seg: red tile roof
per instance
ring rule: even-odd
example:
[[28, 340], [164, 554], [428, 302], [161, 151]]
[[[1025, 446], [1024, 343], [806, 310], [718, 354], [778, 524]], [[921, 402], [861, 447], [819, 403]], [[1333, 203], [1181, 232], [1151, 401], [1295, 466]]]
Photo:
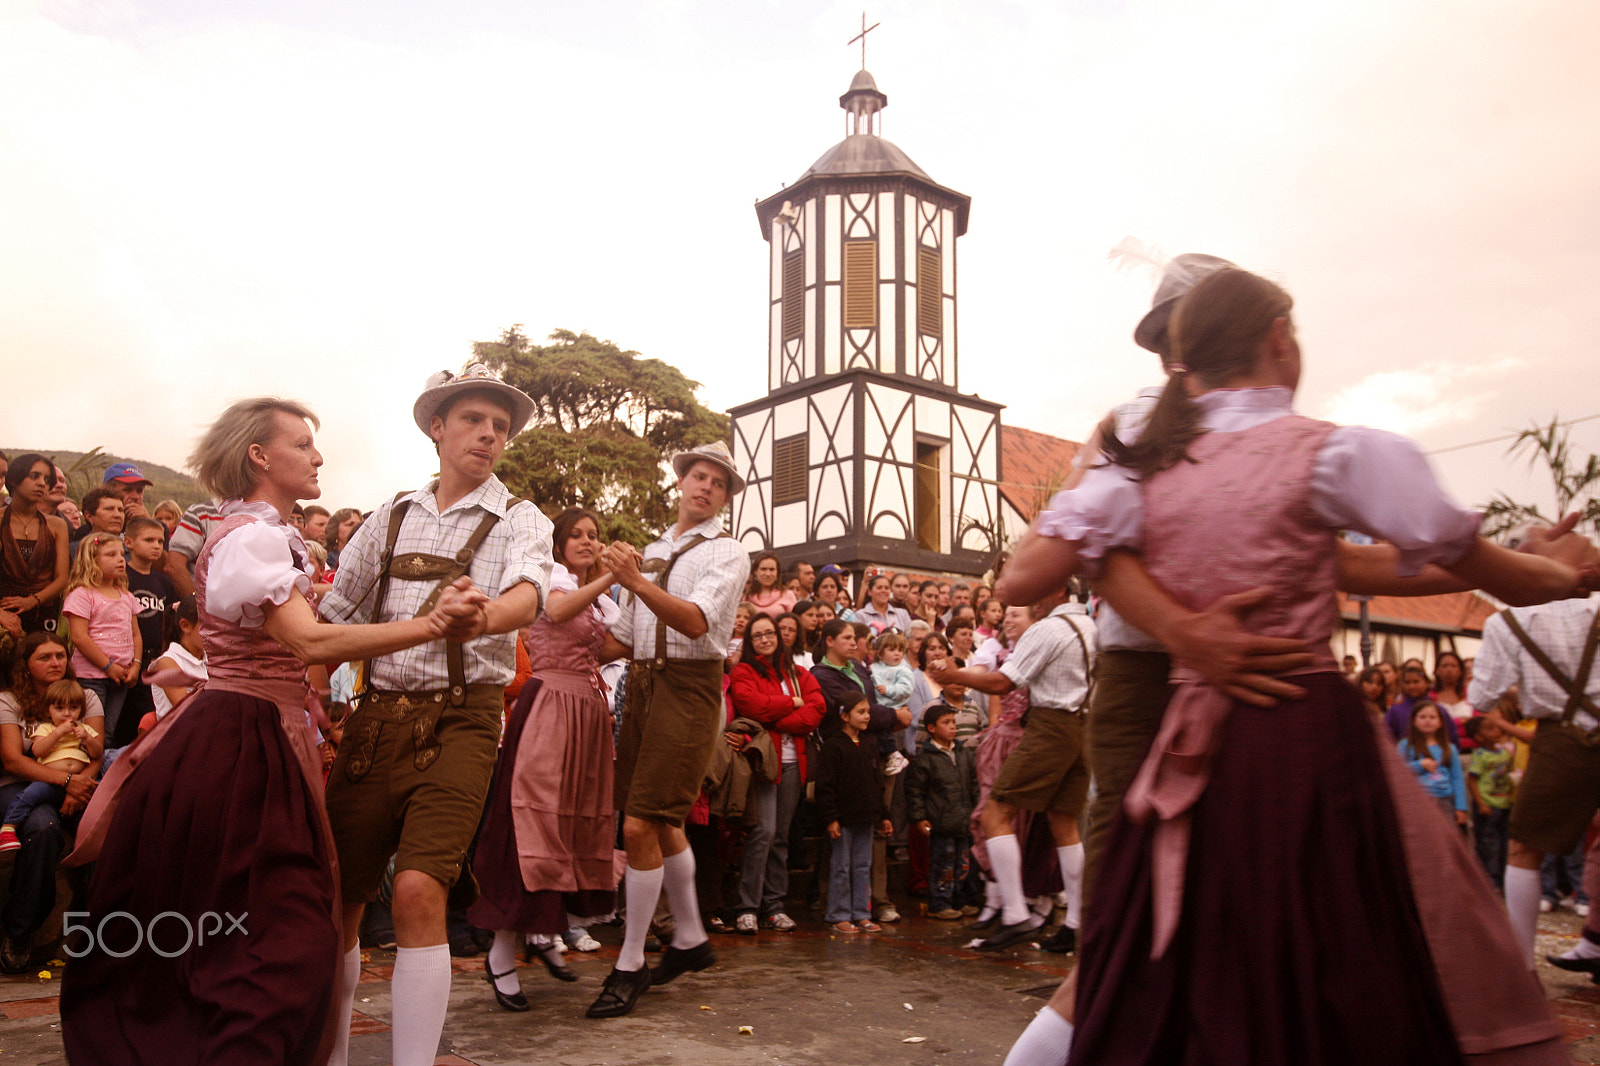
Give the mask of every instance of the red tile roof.
[[1001, 430], [1001, 454], [1003, 477], [999, 492], [1028, 522], [1044, 506], [1066, 476], [1081, 444], [1035, 431], [1004, 424]]
[[[1369, 604], [1369, 619], [1374, 624], [1480, 636], [1485, 621], [1499, 609], [1475, 591], [1434, 596], [1414, 597], [1374, 596]], [[1341, 593], [1339, 599], [1341, 614], [1347, 619], [1359, 618], [1359, 605]]]

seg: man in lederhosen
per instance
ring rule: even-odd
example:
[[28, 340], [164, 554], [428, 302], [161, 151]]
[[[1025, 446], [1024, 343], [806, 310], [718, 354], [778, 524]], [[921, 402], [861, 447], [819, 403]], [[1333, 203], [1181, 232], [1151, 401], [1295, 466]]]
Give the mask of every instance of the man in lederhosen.
[[[1527, 951], [1531, 968], [1541, 896], [1540, 865], [1545, 854], [1568, 855], [1581, 843], [1600, 804], [1600, 670], [1595, 662], [1600, 645], [1600, 608], [1593, 598], [1506, 609], [1486, 621], [1467, 700], [1476, 708], [1489, 710], [1515, 685], [1528, 728], [1533, 730], [1526, 770], [1516, 788], [1510, 816], [1510, 842], [1504, 894], [1513, 931]], [[1585, 937], [1557, 965], [1600, 974], [1600, 945]]]
[[394, 1064], [401, 1066], [433, 1063], [447, 1011], [452, 972], [445, 923], [448, 896], [464, 905], [476, 890], [462, 864], [482, 812], [496, 756], [505, 687], [514, 676], [516, 634], [537, 616], [552, 569], [552, 525], [532, 502], [514, 500], [492, 471], [508, 440], [527, 424], [534, 406], [527, 396], [476, 364], [460, 375], [435, 374], [413, 407], [414, 422], [435, 443], [441, 469], [437, 481], [380, 506], [342, 551], [335, 583], [320, 605], [323, 618], [339, 622], [384, 622], [423, 613], [445, 586], [465, 575], [487, 599], [461, 642], [441, 640], [371, 660], [364, 668], [363, 693], [349, 719], [328, 784], [327, 802], [340, 865], [344, 912], [343, 1030], [330, 1063], [343, 1066], [348, 1056], [348, 1027], [359, 970], [358, 933], [364, 908], [375, 898], [391, 855], [396, 856], [392, 910], [398, 946], [392, 980]]
[[[599, 1018], [628, 1014], [644, 990], [715, 962], [699, 912], [695, 887], [695, 862], [682, 826], [699, 791], [724, 719], [722, 666], [751, 564], [745, 548], [723, 532], [719, 514], [730, 498], [744, 488], [726, 445], [719, 441], [672, 457], [680, 494], [677, 524], [640, 552], [619, 541], [606, 550], [603, 563], [630, 595], [606, 643], [606, 657], [631, 656], [615, 781], [616, 807], [623, 812], [628, 865], [625, 878], [626, 930], [621, 952], [588, 1016]], [[653, 973], [644, 963], [644, 942], [663, 889], [675, 918], [673, 939]]]

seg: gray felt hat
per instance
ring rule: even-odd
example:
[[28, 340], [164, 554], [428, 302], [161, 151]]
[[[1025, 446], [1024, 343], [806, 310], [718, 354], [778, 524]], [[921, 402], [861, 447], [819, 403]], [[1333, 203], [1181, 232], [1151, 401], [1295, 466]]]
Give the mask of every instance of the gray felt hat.
[[1134, 340], [1142, 347], [1164, 357], [1168, 354], [1167, 325], [1176, 303], [1206, 276], [1222, 268], [1237, 266], [1228, 260], [1202, 253], [1184, 253], [1173, 257], [1167, 265], [1153, 298], [1151, 308], [1138, 324], [1134, 332]]
[[423, 391], [414, 404], [413, 413], [415, 422], [425, 434], [429, 434], [431, 419], [448, 400], [462, 393], [477, 390], [486, 391], [499, 396], [509, 409], [511, 416], [508, 438], [516, 436], [529, 422], [534, 412], [534, 403], [526, 393], [504, 382], [482, 363], [473, 363], [458, 374], [447, 371], [440, 371], [430, 376]]

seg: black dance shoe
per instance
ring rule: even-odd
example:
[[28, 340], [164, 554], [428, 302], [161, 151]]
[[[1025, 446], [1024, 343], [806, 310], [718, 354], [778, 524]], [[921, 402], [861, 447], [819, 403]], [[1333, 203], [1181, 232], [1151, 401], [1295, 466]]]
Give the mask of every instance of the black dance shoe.
[[1569, 959], [1558, 956], [1547, 955], [1546, 958], [1549, 963], [1559, 968], [1573, 972], [1588, 973], [1593, 983], [1600, 984], [1600, 958]]
[[1042, 927], [1043, 923], [1038, 916], [1030, 913], [1025, 919], [1012, 924], [1002, 924], [986, 939], [975, 948], [979, 951], [998, 951], [1020, 942]]
[[1062, 925], [1055, 934], [1040, 944], [1040, 948], [1047, 952], [1058, 954], [1068, 954], [1075, 951], [1077, 944], [1077, 930], [1066, 926]]
[[502, 992], [495, 983], [497, 978], [515, 973], [515, 967], [510, 971], [500, 974], [495, 974], [486, 957], [485, 962], [486, 979], [490, 984], [496, 1001], [501, 1009], [511, 1012], [525, 1012], [531, 1009], [531, 1004], [520, 990], [513, 994], [507, 994]]
[[574, 982], [578, 981], [578, 975], [562, 962], [553, 961], [551, 956], [554, 952], [553, 946], [537, 952], [537, 957], [543, 964], [551, 976], [561, 982]]
[[588, 1009], [586, 1015], [590, 1018], [620, 1017], [631, 1012], [641, 994], [653, 984], [650, 967], [642, 967], [637, 971], [621, 971], [614, 968], [608, 975], [600, 995]]
[[684, 973], [702, 971], [713, 965], [716, 961], [715, 954], [708, 941], [684, 950], [669, 946], [663, 953], [660, 964], [652, 970], [651, 983], [657, 985], [664, 985]]

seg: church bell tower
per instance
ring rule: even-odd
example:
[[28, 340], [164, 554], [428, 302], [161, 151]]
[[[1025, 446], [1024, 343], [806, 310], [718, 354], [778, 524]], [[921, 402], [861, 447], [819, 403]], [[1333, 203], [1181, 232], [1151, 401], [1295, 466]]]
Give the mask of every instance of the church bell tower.
[[731, 409], [734, 457], [749, 486], [734, 502], [733, 532], [750, 550], [775, 549], [786, 567], [798, 559], [859, 570], [872, 564], [930, 572], [983, 573], [999, 545], [1000, 405], [959, 392], [957, 241], [966, 231], [971, 198], [936, 182], [881, 133], [887, 97], [863, 68], [841, 98], [846, 135], [787, 188], [755, 204], [762, 237], [769, 243], [768, 390], [766, 397]]

